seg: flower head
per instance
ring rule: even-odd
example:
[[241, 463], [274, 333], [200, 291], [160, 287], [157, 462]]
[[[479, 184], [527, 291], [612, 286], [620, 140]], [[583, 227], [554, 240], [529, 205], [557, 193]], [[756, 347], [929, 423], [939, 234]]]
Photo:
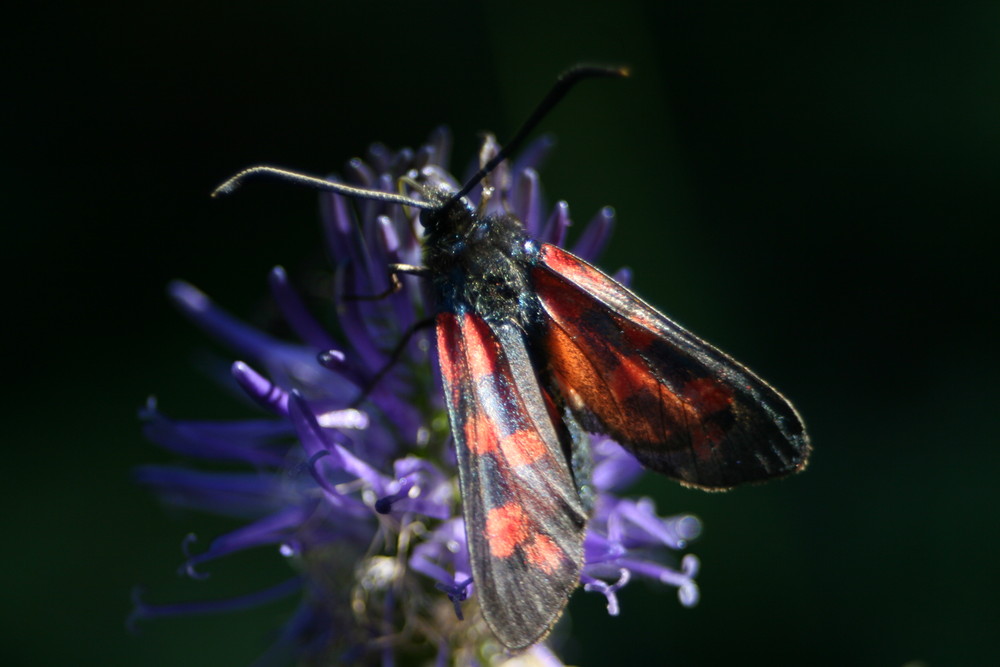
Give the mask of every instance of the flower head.
[[[216, 559], [251, 548], [268, 547], [291, 563], [292, 577], [237, 599], [168, 605], [136, 600], [134, 619], [228, 609], [259, 604], [284, 595], [299, 594], [302, 602], [279, 639], [308, 663], [394, 662], [394, 657], [406, 652], [436, 657], [438, 664], [477, 664], [506, 654], [478, 618], [451, 443], [431, 334], [418, 324], [429, 315], [420, 278], [401, 275], [399, 289], [394, 289], [387, 264], [421, 264], [420, 230], [415, 212], [401, 205], [322, 195], [322, 225], [334, 270], [322, 296], [336, 308], [334, 321], [322, 322], [313, 315], [279, 266], [269, 276], [272, 295], [298, 342], [281, 341], [230, 316], [189, 283], [172, 283], [169, 295], [187, 317], [240, 355], [231, 367], [234, 381], [263, 414], [258, 420], [197, 422], [169, 419], [152, 400], [142, 412], [146, 435], [158, 445], [192, 460], [226, 464], [229, 472], [163, 465], [142, 467], [136, 477], [173, 505], [232, 517], [246, 523], [198, 549], [193, 539], [185, 542], [184, 574], [199, 579]], [[658, 517], [649, 499], [631, 500], [615, 495], [641, 472], [639, 464], [610, 439], [593, 437], [595, 511], [585, 541], [584, 589], [605, 595], [609, 613], [618, 614], [617, 591], [636, 576], [676, 586], [682, 605], [697, 603], [697, 558], [688, 554], [673, 568], [670, 555], [697, 535], [701, 525], [693, 516]], [[535, 240], [562, 245], [571, 220], [564, 201], [546, 214], [536, 169], [552, 145], [544, 138], [529, 146], [518, 159], [502, 164], [468, 196], [489, 212], [515, 213]], [[404, 180], [456, 191], [461, 183], [447, 171], [451, 136], [439, 128], [420, 149], [393, 152], [378, 144], [347, 166], [347, 182], [391, 193]], [[594, 259], [608, 238], [615, 214], [606, 207], [593, 218], [571, 250], [585, 259]], [[561, 664], [546, 646], [530, 649], [541, 664]], [[497, 153], [495, 140], [485, 139], [479, 162]]]

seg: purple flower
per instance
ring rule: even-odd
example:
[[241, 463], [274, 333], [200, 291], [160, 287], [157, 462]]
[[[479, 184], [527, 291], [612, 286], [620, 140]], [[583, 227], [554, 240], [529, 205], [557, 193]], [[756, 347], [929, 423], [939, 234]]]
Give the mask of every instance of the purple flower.
[[[293, 651], [305, 663], [373, 662], [391, 666], [400, 655], [434, 656], [438, 664], [480, 664], [503, 651], [479, 619], [457, 489], [455, 463], [441, 391], [432, 331], [412, 328], [428, 314], [420, 278], [401, 275], [401, 288], [393, 292], [387, 264], [421, 264], [418, 213], [398, 204], [321, 195], [327, 250], [335, 266], [323, 300], [334, 305], [336, 334], [313, 315], [279, 266], [269, 276], [273, 298], [299, 342], [277, 339], [232, 317], [189, 283], [173, 282], [168, 293], [184, 314], [210, 334], [234, 349], [241, 360], [232, 364], [232, 378], [263, 415], [254, 420], [200, 422], [169, 419], [152, 399], [142, 412], [147, 437], [170, 452], [212, 463], [211, 469], [159, 465], [140, 468], [135, 476], [172, 505], [240, 519], [244, 525], [203, 545], [186, 539], [183, 573], [203, 579], [217, 558], [261, 546], [290, 561], [291, 577], [236, 599], [153, 605], [136, 596], [133, 620], [226, 610], [260, 604], [287, 595], [300, 595], [300, 606], [281, 634], [275, 650]], [[649, 500], [620, 498], [615, 494], [642, 471], [635, 459], [606, 437], [593, 436], [595, 509], [585, 542], [584, 589], [605, 595], [609, 614], [618, 614], [617, 591], [636, 576], [676, 586], [682, 605], [697, 603], [697, 558], [688, 554], [673, 568], [674, 553], [699, 534], [700, 521], [689, 515], [660, 518]], [[513, 211], [537, 240], [562, 245], [570, 222], [568, 206], [562, 201], [547, 215], [535, 169], [553, 145], [544, 138], [529, 146], [517, 160], [502, 164], [489, 176], [487, 212]], [[457, 189], [461, 183], [448, 172], [450, 134], [439, 128], [420, 149], [393, 152], [378, 144], [347, 166], [347, 183], [393, 192], [402, 178]], [[608, 239], [615, 214], [606, 207], [595, 216], [571, 250], [586, 259], [594, 259]], [[549, 648], [537, 644], [530, 652], [541, 664], [561, 664]], [[495, 154], [497, 143], [489, 136], [482, 147], [480, 162]], [[406, 346], [390, 365], [393, 350], [402, 339]], [[481, 198], [482, 184], [468, 195], [473, 203]]]

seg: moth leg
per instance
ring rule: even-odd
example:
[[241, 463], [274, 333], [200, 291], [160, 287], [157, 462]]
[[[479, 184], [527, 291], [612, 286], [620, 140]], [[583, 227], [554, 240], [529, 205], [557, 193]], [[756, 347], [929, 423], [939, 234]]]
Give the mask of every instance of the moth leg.
[[388, 297], [397, 292], [402, 288], [402, 284], [397, 275], [401, 273], [410, 275], [423, 276], [429, 275], [426, 267], [404, 264], [388, 264], [390, 285], [387, 289], [380, 293], [372, 295], [345, 295], [341, 297], [345, 301], [377, 301]]
[[390, 273], [394, 276], [400, 273], [422, 277], [428, 277], [430, 274], [430, 268], [420, 266], [396, 263], [389, 265]]
[[349, 408], [357, 408], [371, 393], [381, 380], [401, 358], [409, 342], [418, 331], [433, 326], [436, 321], [432, 318], [426, 318], [415, 323], [406, 331], [391, 352], [388, 362], [381, 368], [374, 375], [363, 387], [358, 397], [350, 404]]

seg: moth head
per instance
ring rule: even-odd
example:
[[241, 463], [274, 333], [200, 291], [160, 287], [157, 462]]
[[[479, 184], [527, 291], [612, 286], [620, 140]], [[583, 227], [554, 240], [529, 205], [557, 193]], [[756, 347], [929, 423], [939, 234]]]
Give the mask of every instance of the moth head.
[[421, 198], [436, 205], [432, 208], [426, 208], [421, 211], [419, 219], [425, 231], [427, 242], [437, 245], [440, 249], [449, 252], [457, 251], [484, 235], [489, 222], [478, 214], [476, 209], [466, 197], [456, 198], [453, 193], [440, 188], [425, 188]]

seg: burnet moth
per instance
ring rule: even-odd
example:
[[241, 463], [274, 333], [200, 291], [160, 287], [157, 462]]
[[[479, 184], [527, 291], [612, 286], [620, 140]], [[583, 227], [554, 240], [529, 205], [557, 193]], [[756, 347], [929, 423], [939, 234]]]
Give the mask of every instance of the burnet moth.
[[623, 69], [580, 66], [564, 73], [510, 142], [457, 191], [411, 181], [416, 197], [363, 189], [263, 165], [244, 170], [220, 186], [215, 194], [230, 192], [250, 175], [268, 175], [357, 198], [385, 201], [418, 208], [423, 231], [423, 266], [392, 265], [389, 272], [420, 275], [429, 280], [440, 367], [458, 464], [463, 512], [475, 587], [485, 621], [502, 644], [512, 650], [524, 649], [543, 638], [557, 621], [580, 579], [589, 512], [586, 432], [605, 433], [620, 443], [647, 467], [692, 487], [716, 491], [794, 473], [805, 466], [811, 449], [799, 414], [783, 396], [735, 360], [671, 321], [614, 279], [566, 250], [528, 238], [520, 221], [511, 214], [483, 215], [464, 198], [519, 146], [541, 119], [574, 85], [585, 78], [628, 75]]

